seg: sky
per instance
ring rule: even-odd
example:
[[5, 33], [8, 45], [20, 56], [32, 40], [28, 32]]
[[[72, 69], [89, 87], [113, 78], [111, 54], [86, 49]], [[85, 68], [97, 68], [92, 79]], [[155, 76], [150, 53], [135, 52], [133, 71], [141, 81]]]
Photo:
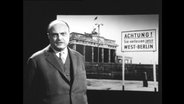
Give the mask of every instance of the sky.
[[[158, 59], [159, 55], [158, 52], [159, 46], [158, 48], [159, 28], [159, 21], [158, 23], [159, 17], [157, 14], [152, 14], [154, 15], [57, 15], [56, 18], [59, 19], [66, 21], [69, 24], [71, 33], [72, 32], [85, 33], [91, 33], [94, 28], [97, 28], [96, 23], [104, 25], [100, 26], [100, 36], [102, 36], [108, 39], [110, 39], [115, 40], [118, 45], [117, 49], [116, 54], [122, 56], [122, 55], [132, 57], [132, 63], [134, 63], [139, 64], [137, 63], [146, 64], [151, 64], [155, 63], [158, 64]], [[148, 29], [156, 29], [156, 51], [154, 52], [122, 52], [121, 49], [121, 32], [124, 31], [142, 30], [146, 30]], [[97, 17], [96, 21], [95, 18], [95, 17]]]

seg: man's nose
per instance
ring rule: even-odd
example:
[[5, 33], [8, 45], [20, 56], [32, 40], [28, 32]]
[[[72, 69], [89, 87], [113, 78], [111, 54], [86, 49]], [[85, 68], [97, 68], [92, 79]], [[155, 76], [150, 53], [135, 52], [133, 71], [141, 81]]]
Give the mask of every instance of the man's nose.
[[58, 38], [59, 40], [63, 39], [63, 35], [62, 34], [58, 34]]

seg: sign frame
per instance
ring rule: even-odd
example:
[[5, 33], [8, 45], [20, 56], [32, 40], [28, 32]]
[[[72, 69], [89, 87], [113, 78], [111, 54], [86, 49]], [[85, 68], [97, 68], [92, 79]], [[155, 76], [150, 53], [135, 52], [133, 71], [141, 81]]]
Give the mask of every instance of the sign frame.
[[[139, 30], [125, 31], [121, 31], [121, 52], [153, 52], [157, 51], [157, 42], [156, 33], [156, 29], [147, 29], [143, 30]], [[154, 31], [155, 32], [153, 40], [154, 39], [155, 39], [154, 42], [156, 42], [152, 44], [155, 45], [155, 49], [153, 50], [135, 50], [131, 51], [125, 50], [123, 49], [124, 45], [123, 42], [124, 44], [123, 40], [124, 42], [123, 38], [124, 39], [122, 34], [124, 33], [133, 32], [143, 32], [144, 31]]]

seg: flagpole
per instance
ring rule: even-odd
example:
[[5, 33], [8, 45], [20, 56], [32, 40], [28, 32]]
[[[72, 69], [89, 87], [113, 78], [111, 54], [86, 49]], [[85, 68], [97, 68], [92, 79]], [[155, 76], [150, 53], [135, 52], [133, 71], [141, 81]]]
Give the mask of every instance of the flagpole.
[[97, 37], [98, 41], [97, 40], [98, 44], [98, 60], [97, 61], [99, 65], [99, 48], [100, 42], [99, 44], [100, 31], [100, 26], [103, 26], [103, 24], [96, 23], [95, 25], [97, 25], [98, 29], [98, 37], [97, 35], [98, 39]]

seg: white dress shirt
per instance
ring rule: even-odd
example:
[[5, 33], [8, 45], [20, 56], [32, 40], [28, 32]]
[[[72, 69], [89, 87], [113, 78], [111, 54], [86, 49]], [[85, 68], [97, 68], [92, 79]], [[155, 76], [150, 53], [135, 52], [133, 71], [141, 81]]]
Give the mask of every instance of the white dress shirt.
[[57, 57], [58, 56], [60, 59], [60, 55], [59, 55], [61, 52], [61, 58], [64, 65], [68, 54], [68, 51], [67, 46], [64, 50], [60, 51], [56, 51], [56, 50], [52, 48], [54, 51]]

